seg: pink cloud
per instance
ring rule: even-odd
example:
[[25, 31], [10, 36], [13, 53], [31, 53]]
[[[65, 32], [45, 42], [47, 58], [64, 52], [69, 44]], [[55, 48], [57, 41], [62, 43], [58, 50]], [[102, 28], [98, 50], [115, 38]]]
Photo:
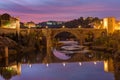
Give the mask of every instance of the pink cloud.
[[[120, 9], [117, 7], [120, 7], [118, 3], [120, 2], [120, 0], [111, 1], [101, 0], [100, 1], [96, 0], [91, 1], [85, 0], [54, 0], [35, 0], [31, 2], [28, 1], [30, 0], [23, 1], [25, 0], [18, 1], [10, 0], [6, 0], [6, 2], [4, 1], [0, 2], [0, 14], [7, 13], [11, 14], [11, 15], [16, 17], [19, 16], [21, 20], [22, 21], [24, 22], [29, 21], [33, 21], [38, 22], [50, 20], [62, 20], [64, 21], [69, 20], [80, 17], [81, 16], [85, 17], [90, 16], [102, 17], [109, 16], [114, 16], [119, 17], [120, 13]], [[112, 7], [111, 5], [112, 3]]]

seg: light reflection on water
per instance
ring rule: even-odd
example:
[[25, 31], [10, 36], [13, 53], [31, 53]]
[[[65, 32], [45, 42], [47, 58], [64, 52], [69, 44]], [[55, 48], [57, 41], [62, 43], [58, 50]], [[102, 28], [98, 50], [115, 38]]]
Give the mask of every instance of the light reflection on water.
[[28, 64], [22, 64], [21, 66], [22, 70], [21, 68], [21, 74], [14, 77], [13, 76], [11, 80], [114, 80], [114, 76], [113, 73], [109, 72], [105, 72], [104, 69], [104, 62], [102, 61], [98, 62], [97, 61], [95, 65], [94, 63], [96, 62], [84, 62], [68, 63], [58, 63], [42, 64], [31, 64], [31, 67], [28, 66]]
[[[30, 55], [32, 56], [28, 56], [24, 57], [21, 61], [26, 64], [24, 64], [20, 64], [20, 75], [11, 76], [13, 77], [9, 80], [116, 80], [114, 79], [114, 75], [113, 72], [115, 71], [110, 71], [114, 69], [111, 69], [107, 68], [112, 65], [114, 64], [110, 62], [112, 61], [108, 61], [110, 60], [103, 62], [105, 61], [97, 61], [96, 63], [97, 57], [96, 60], [91, 60], [91, 62], [81, 62], [83, 61], [87, 61], [89, 60], [76, 60], [80, 62], [77, 62], [71, 61], [72, 63], [63, 62], [61, 63], [53, 63], [47, 64], [49, 63], [43, 64], [38, 64], [41, 57], [39, 56], [41, 55], [36, 56]], [[71, 46], [70, 49], [74, 49], [74, 46], [75, 46], [76, 49], [76, 45], [72, 45], [73, 46], [69, 45]], [[74, 54], [72, 53], [68, 53], [70, 54], [69, 57], [72, 57], [71, 54]], [[0, 79], [0, 80], [4, 80], [1, 76]], [[67, 54], [65, 57], [64, 55], [64, 59], [68, 56]], [[70, 52], [72, 51], [73, 52], [72, 50], [66, 50]], [[63, 51], [66, 53], [66, 52], [64, 49]], [[57, 56], [57, 58], [60, 58], [60, 56], [59, 57]], [[63, 55], [62, 55], [62, 59], [63, 59]], [[80, 56], [77, 57], [81, 58]], [[75, 54], [77, 54], [77, 53], [73, 53]], [[57, 55], [58, 55], [57, 53], [55, 56]], [[78, 49], [78, 44], [77, 47]], [[86, 57], [85, 59], [89, 56]], [[92, 59], [91, 56], [90, 58]], [[31, 63], [36, 63], [34, 64]], [[75, 52], [75, 50], [73, 51]], [[60, 53], [59, 56], [60, 55], [61, 55]], [[82, 59], [84, 59], [83, 57]], [[25, 63], [29, 63], [27, 64]], [[85, 49], [86, 51], [86, 48]]]

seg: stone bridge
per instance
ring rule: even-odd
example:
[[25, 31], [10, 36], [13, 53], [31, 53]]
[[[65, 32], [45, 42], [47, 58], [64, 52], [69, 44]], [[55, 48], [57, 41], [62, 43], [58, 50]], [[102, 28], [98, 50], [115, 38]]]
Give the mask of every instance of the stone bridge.
[[54, 29], [56, 28], [50, 29], [46, 28], [48, 29], [42, 29], [42, 33], [43, 33], [47, 40], [47, 43], [50, 45], [52, 41], [55, 37], [57, 35], [63, 32], [67, 32], [72, 34], [80, 41], [81, 45], [83, 41], [84, 42], [86, 37], [87, 37], [88, 34], [90, 34], [94, 36], [94, 38], [97, 38], [104, 34], [108, 34], [107, 33], [105, 29], [100, 29], [86, 28], [58, 28]]
[[[51, 29], [47, 28], [48, 29], [42, 29], [42, 33], [43, 33], [45, 37], [46, 35], [47, 49], [47, 54], [45, 60], [48, 60], [44, 62], [55, 62], [53, 61], [57, 62], [61, 62], [62, 60], [57, 59], [53, 54], [51, 51], [51, 50], [53, 46], [53, 40], [55, 37], [57, 35], [63, 32], [67, 32], [73, 34], [80, 42], [82, 46], [82, 43], [85, 41], [86, 35], [90, 34], [94, 35], [94, 39], [99, 37], [104, 34], [108, 34], [107, 33], [105, 29], [100, 29], [86, 28], [58, 28], [54, 29], [56, 28]], [[72, 58], [66, 61], [68, 62], [71, 61], [69, 62], [73, 62], [80, 61], [83, 57], [83, 59], [87, 59], [86, 58], [84, 55], [78, 54], [76, 55]], [[79, 59], [78, 57], [79, 55]], [[94, 58], [93, 59], [94, 61]]]
[[[7, 34], [10, 33], [16, 33], [17, 32], [19, 36], [20, 33], [24, 34], [28, 34], [36, 32], [39, 34], [41, 33], [46, 37], [46, 41], [47, 45], [46, 43], [47, 50], [47, 54], [45, 60], [47, 60], [47, 62], [50, 62], [56, 60], [57, 61], [57, 59], [55, 59], [52, 53], [51, 54], [51, 50], [53, 46], [53, 41], [56, 35], [57, 35], [63, 32], [67, 32], [73, 34], [78, 40], [81, 44], [85, 41], [86, 35], [90, 34], [94, 35], [94, 39], [104, 34], [108, 34], [107, 33], [106, 29], [100, 29], [86, 28], [46, 28], [42, 29], [22, 29], [18, 30], [14, 29], [0, 29], [0, 33], [2, 34], [3, 33]], [[78, 56], [74, 57], [75, 58], [70, 60], [72, 61], [77, 58], [77, 57]]]

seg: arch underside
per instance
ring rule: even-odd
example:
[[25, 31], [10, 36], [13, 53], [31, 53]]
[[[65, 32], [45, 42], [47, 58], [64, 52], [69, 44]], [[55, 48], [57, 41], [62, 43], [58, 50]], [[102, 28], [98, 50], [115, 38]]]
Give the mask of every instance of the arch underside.
[[66, 32], [71, 34], [76, 38], [79, 40], [81, 35], [80, 35], [78, 31], [66, 30], [62, 30], [60, 31], [53, 31], [52, 34], [52, 40], [54, 38], [61, 33], [62, 33]]

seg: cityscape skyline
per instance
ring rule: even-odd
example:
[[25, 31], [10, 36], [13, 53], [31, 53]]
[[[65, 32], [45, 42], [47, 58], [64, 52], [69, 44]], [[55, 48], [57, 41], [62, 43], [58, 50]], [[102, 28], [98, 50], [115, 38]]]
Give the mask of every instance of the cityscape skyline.
[[36, 23], [46, 21], [52, 20], [59, 21], [67, 21], [81, 17], [90, 17], [88, 16], [94, 17], [105, 18], [103, 17], [113, 16], [120, 20], [120, 9], [117, 7], [120, 7], [119, 2], [120, 4], [120, 0], [88, 0], [70, 0], [72, 1], [66, 0], [34, 0], [35, 1], [31, 0], [32, 1], [27, 0], [23, 0], [19, 1], [15, 0], [5, 0], [7, 1], [1, 0], [0, 3], [0, 14], [7, 13], [11, 15], [16, 17], [18, 16], [22, 22], [26, 22], [33, 21]]

